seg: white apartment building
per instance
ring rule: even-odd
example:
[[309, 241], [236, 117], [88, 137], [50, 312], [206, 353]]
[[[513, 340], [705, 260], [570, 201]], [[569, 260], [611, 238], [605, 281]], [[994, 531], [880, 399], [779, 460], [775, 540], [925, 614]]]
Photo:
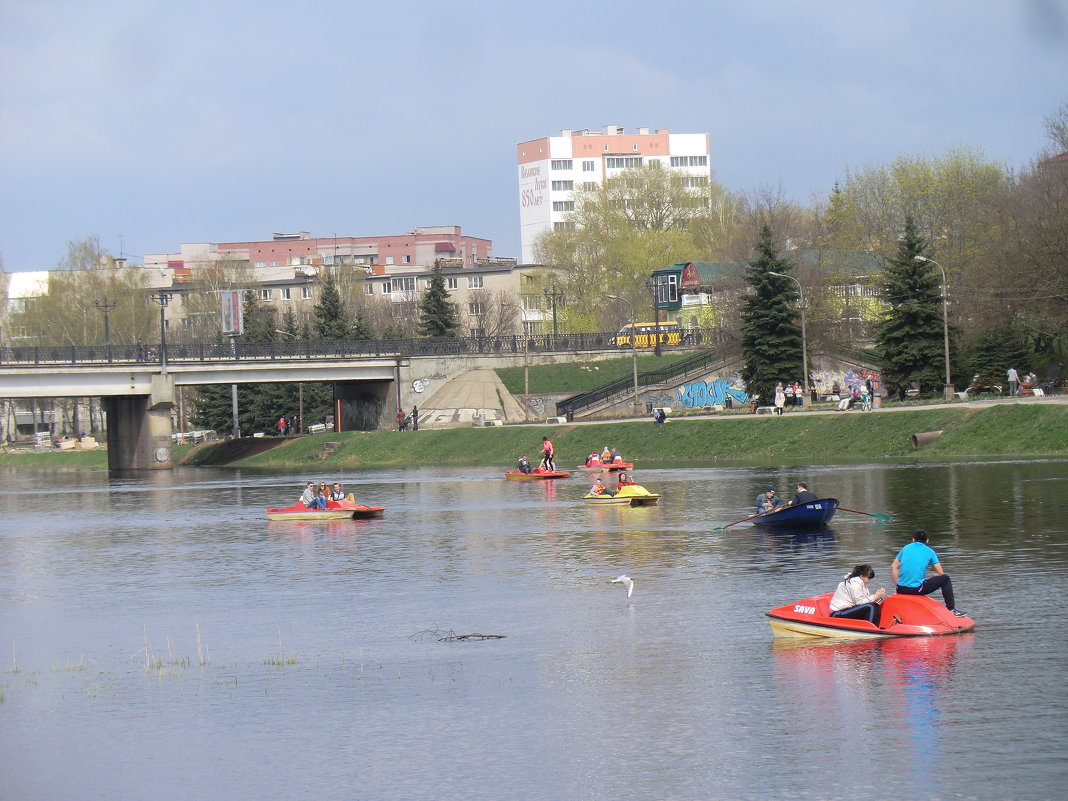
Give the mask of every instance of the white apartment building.
[[541, 233], [568, 225], [565, 215], [574, 210], [574, 190], [594, 186], [630, 167], [658, 163], [663, 167], [682, 171], [698, 185], [711, 179], [709, 134], [672, 134], [665, 129], [638, 128], [635, 133], [627, 134], [622, 127], [604, 126], [599, 131], [564, 129], [559, 134], [517, 144], [517, 162], [521, 235], [521, 262], [528, 264], [535, 262], [534, 243]]

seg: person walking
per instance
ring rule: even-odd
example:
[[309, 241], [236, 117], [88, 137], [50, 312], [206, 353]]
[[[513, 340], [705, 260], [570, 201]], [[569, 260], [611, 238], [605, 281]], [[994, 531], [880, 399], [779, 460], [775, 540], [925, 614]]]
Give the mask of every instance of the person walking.
[[[950, 578], [944, 571], [935, 552], [928, 544], [928, 535], [924, 530], [918, 530], [913, 534], [912, 541], [901, 548], [891, 565], [891, 576], [897, 587], [897, 592], [903, 594], [928, 595], [937, 590], [941, 590], [946, 607], [957, 616], [965, 616], [955, 608], [955, 596]], [[930, 577], [925, 576], [929, 566], [933, 571], [934, 575]]]
[[1018, 373], [1014, 366], [1007, 369], [1007, 377], [1009, 388], [1009, 396], [1015, 396], [1019, 387], [1019, 378]]

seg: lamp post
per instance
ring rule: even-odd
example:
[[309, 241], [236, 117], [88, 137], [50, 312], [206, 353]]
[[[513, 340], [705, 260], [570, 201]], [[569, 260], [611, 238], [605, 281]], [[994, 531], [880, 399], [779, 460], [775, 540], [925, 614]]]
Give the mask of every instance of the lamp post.
[[798, 279], [790, 275], [769, 271], [767, 274], [792, 280], [797, 284], [799, 292], [799, 305], [801, 313], [801, 328], [802, 340], [804, 397], [806, 403], [810, 402], [809, 387], [809, 373], [807, 355], [807, 340], [805, 324], [805, 302], [803, 294], [803, 289]]
[[544, 288], [544, 294], [551, 302], [553, 325], [553, 335], [555, 339], [558, 335], [557, 318], [557, 300], [564, 298], [564, 292], [558, 289], [554, 281], [551, 285], [551, 292], [549, 288]]
[[161, 290], [156, 294], [150, 297], [160, 305], [160, 330], [161, 350], [160, 354], [161, 372], [166, 373], [167, 369], [166, 338], [165, 333], [166, 329], [165, 310], [169, 303], [170, 299], [170, 295]]
[[636, 357], [635, 337], [637, 329], [634, 305], [631, 301], [623, 297], [611, 294], [607, 294], [607, 298], [623, 302], [627, 304], [630, 309], [631, 317], [631, 348], [632, 362], [633, 384], [633, 401], [636, 414], [640, 412], [639, 404], [638, 375]]
[[[303, 427], [304, 413], [303, 382], [298, 382], [298, 434], [303, 433], [302, 428]], [[282, 334], [290, 338], [291, 341], [295, 339], [295, 335], [288, 331], [279, 329], [275, 329], [276, 333]]]
[[948, 298], [946, 274], [945, 270], [936, 260], [920, 255], [916, 255], [913, 260], [921, 262], [934, 264], [942, 273], [942, 295], [944, 339], [945, 384], [944, 389], [944, 399], [950, 402], [953, 398], [954, 392], [951, 380], [950, 353], [950, 348], [948, 322]]
[[117, 302], [109, 303], [106, 294], [103, 303], [97, 302], [94, 304], [96, 308], [104, 312], [104, 331], [105, 347], [109, 362], [112, 361], [111, 355], [110, 340], [109, 311], [117, 307]]
[[654, 355], [658, 357], [662, 356], [660, 329], [660, 296], [659, 283], [651, 278], [646, 283], [646, 287], [652, 292], [652, 304], [654, 315]]

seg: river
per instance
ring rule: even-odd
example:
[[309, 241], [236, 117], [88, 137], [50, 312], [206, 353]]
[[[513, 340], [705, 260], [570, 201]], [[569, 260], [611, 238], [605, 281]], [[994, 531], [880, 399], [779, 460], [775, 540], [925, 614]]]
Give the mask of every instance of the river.
[[[1067, 640], [1055, 612], [1068, 592], [1066, 460], [764, 468], [638, 469], [636, 479], [664, 500], [652, 508], [588, 508], [580, 500], [587, 478], [535, 484], [506, 482], [496, 467], [360, 472], [339, 476], [361, 501], [387, 506], [384, 519], [325, 523], [267, 522], [265, 507], [292, 503], [307, 478], [339, 478], [327, 470], [279, 474], [183, 468], [122, 481], [92, 470], [0, 471], [0, 799], [25, 799], [467, 799], [1028, 799], [1061, 799], [1068, 784]], [[888, 585], [890, 560], [915, 529], [923, 527], [953, 580], [960, 607], [979, 622], [976, 632], [958, 637], [859, 643], [774, 641], [764, 611], [833, 587], [855, 562], [871, 562], [878, 573], [872, 588]], [[748, 514], [753, 497], [770, 483], [784, 495], [797, 479], [852, 509], [889, 514], [891, 523], [841, 511], [826, 531], [770, 533], [745, 524], [713, 530]], [[633, 597], [611, 579], [624, 572], [635, 580]], [[440, 641], [449, 632], [502, 638]]]

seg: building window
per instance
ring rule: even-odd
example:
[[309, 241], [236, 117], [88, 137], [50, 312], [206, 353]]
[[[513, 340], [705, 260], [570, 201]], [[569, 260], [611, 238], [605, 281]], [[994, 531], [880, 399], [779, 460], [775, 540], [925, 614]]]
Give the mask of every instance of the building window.
[[483, 276], [478, 275], [476, 276], [468, 276], [467, 282], [468, 284], [468, 289], [479, 289], [483, 288], [484, 284]]
[[483, 314], [483, 310], [481, 302], [469, 302], [468, 305], [468, 313], [473, 316], [479, 316]]
[[291, 300], [291, 288], [287, 287], [282, 287], [284, 288], [280, 288], [280, 296], [281, 300]]
[[403, 258], [403, 263], [406, 264], [410, 264], [411, 262], [411, 256], [409, 255], [404, 255]]
[[555, 159], [551, 161], [551, 170], [572, 170], [572, 159]]
[[484, 328], [471, 328], [471, 336], [475, 338], [484, 338], [486, 335]]
[[266, 262], [264, 261], [258, 261], [254, 264], [256, 268], [265, 268], [266, 266]]
[[640, 156], [626, 156], [624, 157], [607, 157], [605, 160], [607, 168], [613, 169], [618, 169], [641, 166], [644, 159]]
[[392, 256], [386, 256], [385, 259], [385, 264], [388, 265], [393, 265], [394, 263], [394, 257]]
[[584, 160], [582, 168], [584, 172], [594, 172], [596, 168], [595, 165], [595, 161], [591, 160]]
[[553, 225], [554, 230], [560, 231], [575, 230], [575, 223], [571, 222], [554, 222]]
[[573, 191], [574, 187], [574, 180], [561, 180], [559, 181], [552, 181], [552, 191]]
[[554, 201], [552, 205], [552, 210], [555, 212], [570, 212], [575, 210], [575, 201]]
[[307, 300], [312, 298], [312, 288], [309, 286], [302, 287], [301, 295], [302, 299]]
[[456, 290], [458, 287], [458, 283], [457, 278], [451, 277], [446, 279], [446, 286], [448, 290]]
[[373, 295], [374, 291], [374, 285], [369, 282], [365, 282], [363, 287], [364, 291], [364, 294], [369, 295]]
[[276, 260], [272, 260], [270, 263], [271, 268], [272, 267], [276, 267], [277, 266], [277, 262]]
[[391, 292], [416, 292], [416, 277], [405, 277], [403, 278], [394, 278], [391, 282]]
[[707, 156], [672, 156], [670, 162], [672, 167], [682, 167], [707, 166]]
[[260, 289], [260, 295], [261, 299], [269, 301], [272, 300], [272, 289]]
[[683, 178], [683, 185], [687, 188], [701, 188], [708, 185], [708, 176], [687, 176]]

